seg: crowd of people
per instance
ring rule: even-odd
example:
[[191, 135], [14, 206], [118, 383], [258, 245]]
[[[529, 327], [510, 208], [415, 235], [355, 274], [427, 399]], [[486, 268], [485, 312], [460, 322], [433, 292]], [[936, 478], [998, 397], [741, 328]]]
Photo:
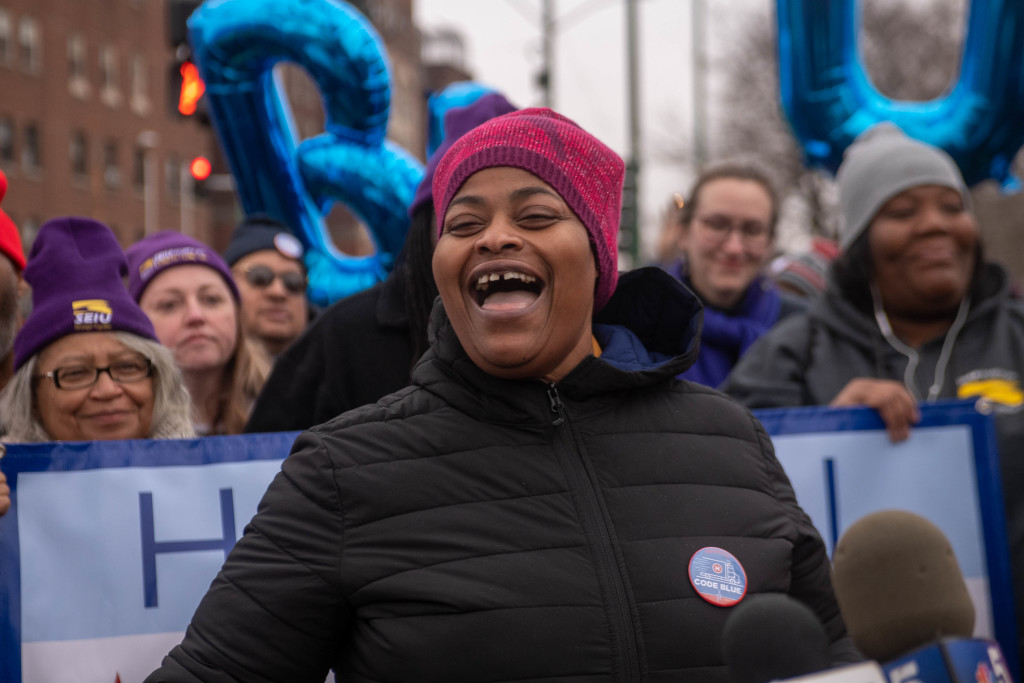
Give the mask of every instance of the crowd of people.
[[[838, 244], [818, 239], [811, 251], [772, 269], [780, 202], [769, 173], [755, 166], [727, 163], [707, 168], [674, 209], [667, 262], [620, 274], [616, 255], [624, 164], [614, 152], [570, 120], [548, 109], [519, 109], [494, 93], [445, 116], [445, 141], [430, 158], [411, 207], [407, 241], [388, 280], [315, 313], [307, 303], [303, 247], [285, 224], [261, 213], [244, 218], [223, 253], [176, 231], [157, 232], [122, 250], [110, 228], [88, 217], [58, 217], [41, 226], [26, 261], [15, 225], [0, 212], [0, 436], [3, 443], [173, 438], [305, 429], [196, 613], [186, 636], [148, 681], [321, 680], [330, 668], [367, 680], [483, 680], [497, 666], [508, 679], [600, 678], [623, 672], [663, 679], [721, 680], [720, 638], [726, 613], [686, 580], [686, 565], [719, 549], [746, 570], [746, 592], [789, 593], [811, 608], [827, 629], [833, 663], [858, 660], [832, 592], [824, 543], [796, 499], [765, 432], [747, 408], [817, 405], [866, 406], [877, 410], [893, 442], [908, 438], [922, 404], [948, 398], [980, 397], [996, 414], [1014, 582], [1024, 596], [1024, 467], [1015, 451], [1024, 441], [1024, 311], [1003, 268], [985, 259], [968, 189], [949, 155], [883, 123], [852, 144], [837, 175], [842, 221]], [[0, 516], [11, 504], [0, 472]], [[32, 306], [23, 320], [19, 302], [29, 288]], [[706, 647], [679, 648], [689, 638]]]

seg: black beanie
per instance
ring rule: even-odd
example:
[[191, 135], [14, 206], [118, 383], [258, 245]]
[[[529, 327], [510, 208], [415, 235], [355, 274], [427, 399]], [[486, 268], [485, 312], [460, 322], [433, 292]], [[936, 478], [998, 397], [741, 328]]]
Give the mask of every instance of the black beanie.
[[223, 254], [224, 259], [230, 267], [244, 257], [256, 251], [275, 250], [287, 258], [302, 261], [304, 250], [301, 243], [292, 233], [287, 225], [266, 214], [256, 213], [247, 216], [233, 231], [230, 242]]

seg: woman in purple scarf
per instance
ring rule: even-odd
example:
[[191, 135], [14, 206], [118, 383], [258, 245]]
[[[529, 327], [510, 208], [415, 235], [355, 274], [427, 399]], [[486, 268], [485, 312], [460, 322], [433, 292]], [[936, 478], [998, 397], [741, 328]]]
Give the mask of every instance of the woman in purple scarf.
[[704, 319], [697, 362], [679, 377], [714, 387], [720, 385], [743, 353], [781, 318], [804, 308], [802, 302], [781, 294], [772, 281], [762, 273], [773, 254], [773, 242], [778, 213], [778, 199], [769, 179], [755, 168], [738, 165], [714, 167], [700, 176], [680, 210], [678, 244], [682, 257], [667, 269], [697, 294], [704, 305]]

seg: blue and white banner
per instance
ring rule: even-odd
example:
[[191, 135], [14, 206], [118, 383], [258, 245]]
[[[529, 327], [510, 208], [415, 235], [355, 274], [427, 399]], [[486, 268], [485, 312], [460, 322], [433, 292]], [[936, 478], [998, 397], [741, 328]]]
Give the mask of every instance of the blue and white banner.
[[140, 683], [181, 639], [195, 609], [287, 455], [296, 433], [175, 441], [130, 441], [10, 446], [0, 465], [8, 478], [14, 502], [9, 513], [0, 519], [0, 681], [35, 683]]
[[[181, 639], [194, 610], [287, 454], [296, 434], [286, 433], [180, 441], [138, 441], [26, 445], [10, 446], [0, 465], [12, 486], [12, 510], [0, 520], [0, 681], [31, 683], [139, 683]], [[881, 509], [904, 508], [929, 518], [949, 536], [979, 610], [977, 635], [997, 638], [1008, 657], [1016, 655], [1016, 631], [992, 417], [977, 413], [969, 403], [922, 406], [922, 421], [906, 442], [891, 445], [875, 412], [864, 409], [807, 408], [759, 412], [800, 500], [831, 548], [844, 529], [864, 515]]]
[[1013, 591], [993, 416], [976, 411], [974, 401], [952, 401], [920, 406], [921, 420], [905, 442], [892, 444], [876, 411], [869, 409], [806, 408], [754, 411], [771, 436], [779, 459], [790, 478], [799, 501], [826, 542], [830, 556], [838, 539], [849, 526], [867, 514], [891, 508], [912, 511], [930, 520], [949, 537], [976, 609], [975, 637], [998, 640], [1016, 679], [1020, 681]]

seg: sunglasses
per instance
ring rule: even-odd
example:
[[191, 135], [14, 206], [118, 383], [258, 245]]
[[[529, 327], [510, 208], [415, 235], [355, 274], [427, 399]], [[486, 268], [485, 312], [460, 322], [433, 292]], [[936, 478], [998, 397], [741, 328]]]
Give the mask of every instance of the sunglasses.
[[304, 293], [307, 285], [307, 279], [305, 275], [292, 271], [277, 273], [267, 266], [261, 265], [254, 265], [244, 270], [244, 276], [247, 283], [256, 288], [264, 289], [270, 286], [276, 278], [280, 278], [284, 287], [289, 294], [295, 295]]

